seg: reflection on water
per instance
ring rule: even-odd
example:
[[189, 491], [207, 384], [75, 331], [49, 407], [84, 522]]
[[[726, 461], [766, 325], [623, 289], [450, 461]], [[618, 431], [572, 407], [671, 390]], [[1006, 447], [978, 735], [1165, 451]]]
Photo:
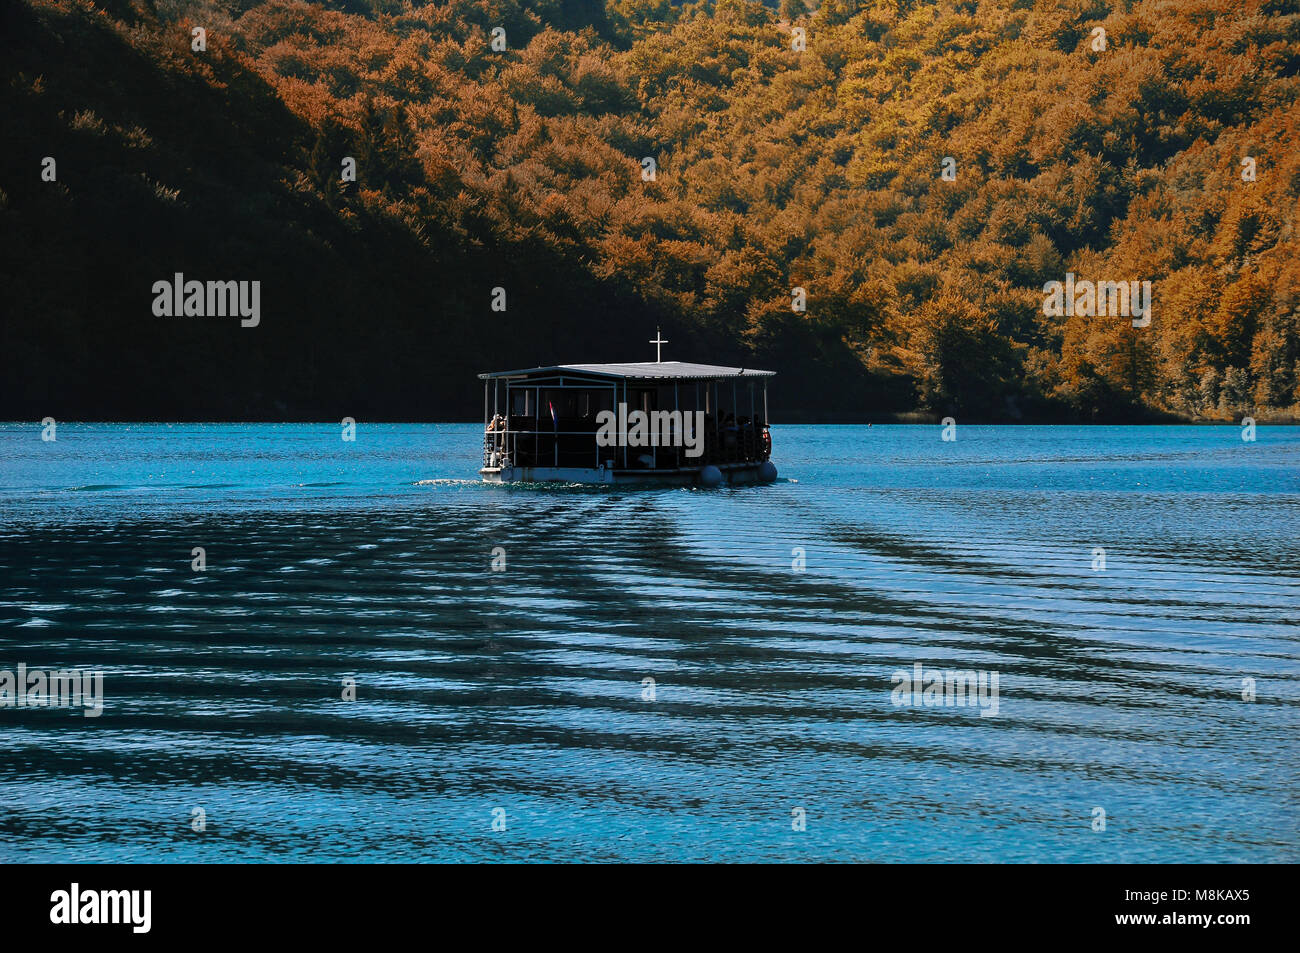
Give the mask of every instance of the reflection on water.
[[[31, 425], [0, 426], [0, 666], [102, 669], [106, 709], [97, 720], [62, 710], [0, 708], [0, 860], [783, 860], [1300, 861], [1297, 789], [1300, 431], [1262, 427], [1251, 445], [1233, 428], [961, 428], [957, 443], [941, 443], [938, 427], [778, 427], [775, 452], [782, 483], [732, 490], [487, 486], [478, 483], [475, 426], [360, 426], [354, 445], [329, 426], [61, 425], [52, 445]], [[915, 665], [999, 673], [997, 717], [958, 707], [894, 707], [891, 676]], [[205, 549], [206, 571], [191, 570], [194, 546]], [[206, 811], [206, 831], [190, 829], [194, 807]], [[1093, 808], [1105, 808], [1106, 831], [1093, 832]], [[792, 810], [803, 807], [808, 829], [792, 830]], [[492, 831], [493, 808], [505, 809], [506, 830]], [[1245, 678], [1254, 679], [1257, 701], [1241, 700]], [[342, 699], [344, 679], [356, 679], [356, 700]], [[492, 548], [504, 550], [504, 571], [492, 571]]]

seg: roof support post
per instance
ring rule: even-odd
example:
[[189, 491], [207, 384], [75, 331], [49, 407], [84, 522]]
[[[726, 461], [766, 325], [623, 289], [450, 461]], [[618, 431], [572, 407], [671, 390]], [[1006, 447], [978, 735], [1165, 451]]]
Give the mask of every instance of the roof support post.
[[721, 444], [721, 419], [719, 401], [719, 394], [718, 383], [715, 379], [713, 382], [714, 409], [715, 437], [715, 452], [720, 458], [722, 449]]
[[754, 457], [756, 460], [759, 453], [758, 448], [759, 443], [758, 436], [757, 423], [755, 417], [754, 392], [754, 384], [750, 380], [748, 387], [750, 402], [749, 428], [752, 436], [752, 446], [754, 449]]
[[674, 455], [678, 469], [680, 469], [685, 447], [684, 430], [684, 415], [680, 405], [679, 382], [674, 379], [674, 411], [676, 411], [676, 424], [677, 430], [676, 439], [678, 446]]

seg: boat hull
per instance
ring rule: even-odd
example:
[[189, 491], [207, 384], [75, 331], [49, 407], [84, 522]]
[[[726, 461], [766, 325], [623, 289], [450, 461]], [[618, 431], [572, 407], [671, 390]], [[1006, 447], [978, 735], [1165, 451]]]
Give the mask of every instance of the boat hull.
[[[484, 482], [495, 483], [553, 483], [607, 485], [653, 484], [658, 485], [701, 485], [701, 471], [705, 468], [685, 468], [669, 470], [543, 467], [508, 467], [483, 467], [479, 472]], [[722, 475], [721, 485], [742, 485], [766, 482], [760, 474], [761, 462], [715, 465]]]

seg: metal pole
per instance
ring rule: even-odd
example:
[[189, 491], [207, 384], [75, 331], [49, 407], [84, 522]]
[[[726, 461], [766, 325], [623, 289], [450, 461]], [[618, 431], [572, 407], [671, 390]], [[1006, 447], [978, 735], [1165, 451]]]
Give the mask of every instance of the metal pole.
[[720, 399], [720, 392], [718, 386], [718, 381], [713, 381], [714, 392], [715, 444], [716, 452], [722, 457], [721, 434], [721, 418], [719, 401]]
[[[612, 384], [611, 399], [611, 407], [615, 416], [615, 423], [617, 423], [618, 395], [618, 383], [616, 379]], [[617, 462], [617, 438], [614, 449], [615, 453], [614, 457], [609, 459], [612, 465]], [[602, 449], [598, 447], [598, 458], [600, 455], [599, 450]]]
[[758, 433], [755, 419], [754, 396], [754, 386], [752, 381], [749, 381], [748, 387], [751, 409], [749, 423], [754, 451], [754, 457], [756, 458], [758, 454]]

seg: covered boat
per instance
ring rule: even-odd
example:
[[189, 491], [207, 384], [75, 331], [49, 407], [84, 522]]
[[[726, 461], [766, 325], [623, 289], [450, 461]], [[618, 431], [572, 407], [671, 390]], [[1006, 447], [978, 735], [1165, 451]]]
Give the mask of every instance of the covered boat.
[[667, 361], [641, 363], [558, 365], [479, 374], [484, 383], [485, 437], [481, 477], [488, 482], [671, 483], [708, 486], [775, 481], [768, 422], [767, 383], [772, 371]]

